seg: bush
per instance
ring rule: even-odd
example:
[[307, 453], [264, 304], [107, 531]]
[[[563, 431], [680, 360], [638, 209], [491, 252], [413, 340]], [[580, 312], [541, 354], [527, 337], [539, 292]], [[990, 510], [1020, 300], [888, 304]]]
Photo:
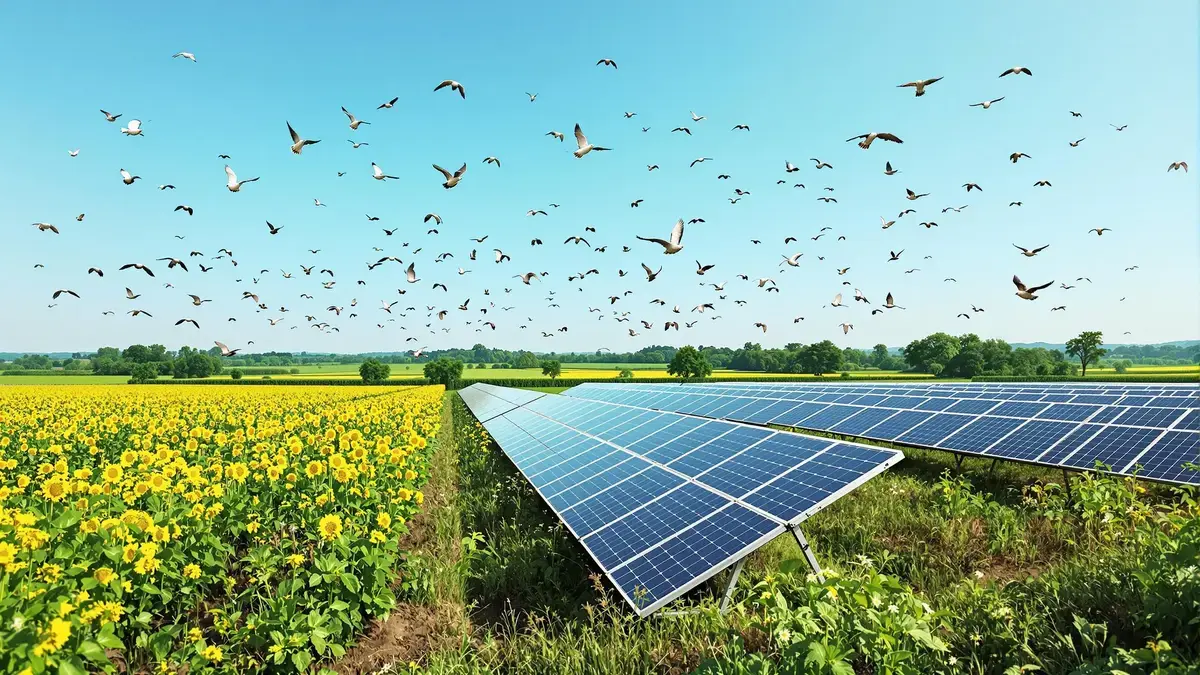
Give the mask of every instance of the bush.
[[634, 374], [632, 370], [625, 368], [627, 369], [621, 369], [617, 376], [618, 379], [634, 379]]
[[541, 362], [542, 374], [550, 377], [553, 382], [561, 373], [561, 363], [556, 360], [547, 360]]
[[377, 384], [387, 380], [390, 376], [390, 366], [381, 362], [376, 359], [368, 359], [360, 365], [359, 372], [363, 383], [368, 384]]
[[271, 376], [267, 375], [263, 375], [261, 379], [263, 380], [267, 380], [268, 381], [272, 379]]
[[297, 374], [301, 373], [299, 368], [292, 368], [290, 369], [289, 370], [289, 374]]
[[230, 372], [230, 378], [233, 380], [241, 380], [243, 376], [243, 372], [238, 369], [232, 369]]
[[142, 384], [158, 378], [158, 373], [157, 369], [152, 363], [139, 363], [134, 365], [131, 371], [131, 376], [129, 382], [133, 384]]
[[463, 362], [458, 360], [445, 357], [441, 357], [424, 365], [423, 373], [430, 383], [443, 385], [448, 389], [457, 388], [457, 384], [461, 380], [463, 369]]

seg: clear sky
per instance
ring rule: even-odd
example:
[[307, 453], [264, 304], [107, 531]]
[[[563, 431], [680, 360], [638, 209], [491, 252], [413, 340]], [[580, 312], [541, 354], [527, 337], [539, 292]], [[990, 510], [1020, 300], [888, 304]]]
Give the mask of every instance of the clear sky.
[[[1200, 159], [1197, 155], [1197, 4], [1183, 0], [1143, 3], [929, 3], [724, 3], [701, 0], [683, 3], [607, 2], [573, 14], [562, 3], [384, 3], [100, 4], [6, 3], [0, 6], [0, 185], [1, 351], [72, 351], [135, 342], [211, 346], [213, 339], [258, 350], [355, 352], [486, 345], [539, 350], [632, 350], [651, 344], [777, 345], [830, 339], [845, 346], [900, 345], [936, 330], [1024, 341], [1062, 341], [1082, 330], [1102, 329], [1110, 343], [1200, 338]], [[706, 220], [687, 227], [682, 253], [670, 256], [633, 235], [666, 237], [677, 218]], [[571, 130], [577, 121], [595, 144], [613, 148], [575, 159]], [[877, 141], [867, 152], [844, 139], [870, 131], [892, 131], [904, 144]], [[1014, 296], [1013, 273], [1032, 284], [1056, 281], [1032, 303]], [[405, 284], [402, 265], [365, 266], [384, 255], [415, 263], [420, 283]], [[221, 153], [241, 178], [262, 177], [236, 194], [227, 191]], [[451, 169], [469, 165], [461, 185], [446, 191], [432, 162]], [[318, 144], [292, 155], [285, 121]], [[941, 76], [922, 98], [897, 84]], [[779, 294], [737, 279], [738, 273], [777, 280]], [[145, 137], [124, 137], [119, 129], [131, 118], [144, 120]], [[889, 291], [906, 308], [870, 315]], [[465, 84], [467, 97], [433, 87], [447, 77]], [[116, 269], [131, 261], [150, 264], [157, 277]], [[591, 247], [561, 243], [589, 226]], [[673, 318], [698, 324], [664, 335], [662, 323]], [[351, 131], [341, 105], [372, 124]], [[529, 271], [550, 273], [529, 287], [512, 276]], [[435, 236], [421, 218], [434, 211], [445, 219]], [[400, 180], [371, 180], [372, 160]], [[799, 267], [779, 267], [783, 255], [803, 252]], [[154, 259], [186, 258], [188, 274]], [[271, 310], [257, 313], [246, 291], [256, 292]], [[1031, 259], [1012, 245], [1050, 247]], [[648, 284], [639, 263], [665, 270]], [[579, 284], [566, 276], [593, 268], [600, 271]], [[445, 321], [427, 317], [426, 306], [449, 310]], [[56, 289], [74, 289], [82, 298], [50, 298]], [[1182, 159], [1199, 175], [1165, 169]], [[231, 248], [239, 266], [211, 257]], [[305, 314], [341, 330], [312, 329]], [[35, 221], [55, 224], [60, 235], [30, 227]], [[850, 308], [826, 307], [839, 290]], [[144, 177], [126, 187], [119, 168]], [[726, 283], [724, 298], [699, 282]], [[998, 74], [1020, 64], [1034, 76]], [[715, 302], [716, 311], [691, 313], [701, 302]], [[698, 278], [695, 260], [717, 267]], [[989, 110], [967, 105], [1001, 97]], [[494, 264], [494, 246], [513, 258]], [[930, 196], [906, 201], [905, 187]], [[188, 293], [213, 301], [193, 308]], [[857, 287], [873, 305], [852, 302]], [[124, 115], [109, 124], [98, 109]], [[398, 299], [391, 318], [378, 307]], [[751, 193], [732, 205], [735, 187]], [[264, 220], [285, 228], [271, 237]], [[817, 171], [813, 156], [835, 167]]]

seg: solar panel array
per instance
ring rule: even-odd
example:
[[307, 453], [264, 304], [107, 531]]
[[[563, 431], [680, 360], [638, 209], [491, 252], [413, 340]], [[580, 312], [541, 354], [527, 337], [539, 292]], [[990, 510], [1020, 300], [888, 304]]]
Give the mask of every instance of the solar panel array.
[[567, 391], [568, 396], [684, 413], [702, 417], [795, 427], [975, 455], [1075, 469], [1094, 469], [1099, 461], [1112, 472], [1174, 483], [1200, 484], [1200, 473], [1184, 465], [1200, 462], [1200, 392], [1195, 385], [1001, 383], [864, 383], [860, 384], [722, 383], [718, 384], [585, 384]]
[[609, 403], [476, 384], [460, 391], [461, 397], [504, 452], [583, 546], [639, 615], [646, 616], [825, 507], [904, 457], [897, 451], [770, 430], [754, 426]]

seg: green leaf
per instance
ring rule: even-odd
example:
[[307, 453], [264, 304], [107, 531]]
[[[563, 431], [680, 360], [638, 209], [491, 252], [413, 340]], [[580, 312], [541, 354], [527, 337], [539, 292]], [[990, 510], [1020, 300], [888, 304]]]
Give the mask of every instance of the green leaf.
[[933, 638], [928, 629], [915, 627], [908, 630], [907, 634], [919, 643], [930, 649], [935, 649]]
[[66, 529], [78, 523], [81, 519], [81, 514], [78, 510], [71, 509], [62, 514], [53, 522], [53, 526], [57, 529]]
[[335, 600], [331, 605], [331, 610], [339, 612], [344, 611], [349, 608], [349, 604], [344, 601], [340, 600]]
[[826, 650], [821, 643], [814, 641], [809, 643], [808, 649], [808, 653], [805, 659], [805, 665], [814, 665], [819, 669], [825, 665], [827, 658]]
[[292, 662], [298, 672], [306, 672], [312, 660], [310, 654], [306, 651], [299, 651], [292, 654]]
[[310, 587], [314, 587], [319, 586], [322, 580], [321, 574], [316, 573], [312, 573], [309, 578], [308, 583]]
[[123, 650], [124, 646], [122, 640], [110, 631], [111, 623], [107, 628], [95, 637], [100, 646], [109, 649]]
[[326, 649], [327, 645], [324, 637], [315, 632], [310, 636], [310, 640], [318, 655], [323, 654]]
[[836, 675], [856, 675], [852, 665], [844, 661], [839, 660], [831, 664], [830, 665], [832, 672]]
[[104, 664], [109, 662], [103, 647], [91, 640], [84, 640], [79, 647], [77, 653], [84, 658], [95, 663]]
[[58, 675], [87, 675], [87, 672], [82, 661], [77, 656], [69, 660], [64, 659], [59, 662]]

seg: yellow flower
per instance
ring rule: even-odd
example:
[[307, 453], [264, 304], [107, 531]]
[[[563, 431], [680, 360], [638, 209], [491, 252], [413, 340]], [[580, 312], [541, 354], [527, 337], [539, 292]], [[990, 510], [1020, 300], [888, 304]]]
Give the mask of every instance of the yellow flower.
[[182, 573], [185, 578], [192, 579], [198, 579], [201, 575], [201, 571], [198, 565], [194, 564], [187, 564], [184, 568]]
[[314, 460], [308, 463], [305, 470], [306, 475], [311, 478], [321, 475], [324, 469], [324, 465], [319, 461]]
[[381, 531], [375, 530], [371, 532], [369, 539], [373, 543], [383, 543], [387, 541], [387, 537]]
[[100, 567], [93, 573], [93, 577], [102, 585], [106, 585], [113, 579], [115, 575], [112, 569], [108, 567]]
[[390, 515], [386, 512], [381, 512], [377, 515], [376, 522], [379, 527], [385, 530], [390, 529], [392, 520]]
[[0, 565], [9, 565], [14, 561], [17, 550], [15, 546], [7, 542], [0, 541]]
[[330, 541], [337, 538], [342, 533], [342, 522], [339, 516], [332, 514], [321, 518], [319, 522], [319, 532], [322, 538]]
[[70, 636], [71, 632], [71, 623], [61, 618], [56, 618], [51, 620], [49, 627], [43, 635], [43, 641], [34, 647], [33, 653], [37, 656], [41, 656], [55, 652], [62, 647]]
[[43, 484], [41, 492], [44, 497], [50, 501], [56, 503], [61, 501], [65, 498], [69, 491], [69, 485], [58, 477], [54, 477]]
[[120, 481], [123, 475], [123, 468], [119, 465], [114, 464], [106, 467], [103, 473], [105, 482], [112, 484]]
[[215, 646], [208, 646], [202, 651], [201, 656], [208, 661], [215, 663], [220, 663], [223, 658], [223, 653], [220, 647]]
[[303, 564], [305, 560], [305, 556], [298, 554], [291, 554], [286, 559], [287, 563], [292, 567], [295, 568]]

